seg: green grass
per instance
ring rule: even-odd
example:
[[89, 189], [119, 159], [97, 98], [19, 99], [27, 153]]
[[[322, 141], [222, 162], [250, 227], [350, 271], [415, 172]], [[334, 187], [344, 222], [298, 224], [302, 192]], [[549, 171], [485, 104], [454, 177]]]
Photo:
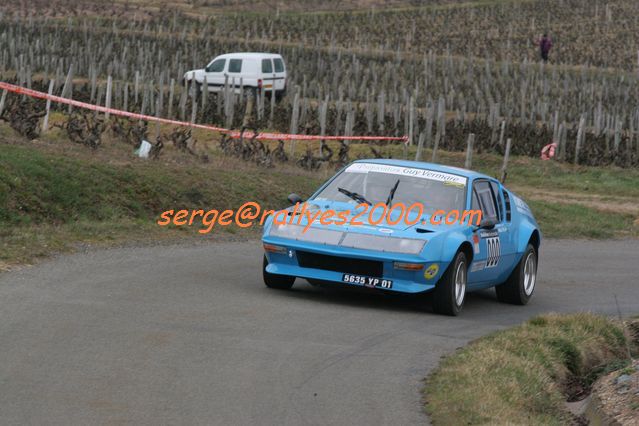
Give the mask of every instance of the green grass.
[[545, 201], [528, 200], [529, 205], [533, 211], [545, 237], [560, 238], [583, 238], [602, 239], [620, 237], [633, 237], [637, 235], [637, 227], [634, 223], [634, 217], [628, 214], [605, 212], [575, 204], [563, 203], [559, 204]]
[[[215, 169], [198, 164], [165, 164], [149, 161], [132, 161], [125, 164], [112, 164], [88, 157], [81, 159], [41, 151], [33, 147], [17, 145], [0, 145], [0, 269], [4, 265], [29, 262], [48, 254], [71, 249], [74, 244], [83, 242], [102, 243], [156, 239], [177, 238], [187, 235], [197, 235], [198, 227], [159, 227], [155, 223], [162, 211], [173, 209], [234, 209], [247, 201], [256, 201], [266, 209], [286, 206], [286, 198], [292, 186], [303, 195], [309, 195], [318, 183], [317, 179], [305, 176], [294, 176], [294, 186], [291, 175], [270, 170], [252, 169], [250, 173], [229, 168]], [[236, 227], [215, 227], [214, 233], [247, 233]]]
[[520, 326], [483, 337], [445, 359], [426, 381], [425, 391], [426, 409], [434, 425], [487, 424], [570, 424], [570, 415], [565, 411], [564, 402], [571, 383], [578, 382], [589, 386], [594, 380], [593, 371], [606, 372], [606, 365], [613, 365], [617, 368], [623, 367], [626, 357], [626, 340], [622, 326], [604, 317], [584, 313], [569, 315], [550, 314], [536, 317]]

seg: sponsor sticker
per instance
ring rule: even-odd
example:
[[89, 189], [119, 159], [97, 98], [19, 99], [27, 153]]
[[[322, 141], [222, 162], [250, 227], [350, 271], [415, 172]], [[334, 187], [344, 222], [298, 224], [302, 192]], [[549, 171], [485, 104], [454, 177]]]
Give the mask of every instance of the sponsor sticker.
[[522, 199], [518, 197], [513, 195], [513, 199], [516, 207], [519, 212], [525, 215], [530, 216], [532, 217], [532, 213], [528, 205]]
[[497, 231], [499, 230], [491, 230], [487, 231], [481, 231], [480, 233], [480, 237], [482, 238], [486, 238], [497, 237], [499, 232]]
[[365, 173], [372, 172], [383, 173], [406, 176], [426, 179], [443, 182], [447, 184], [459, 186], [465, 186], [467, 182], [467, 178], [461, 176], [448, 173], [422, 169], [381, 164], [363, 163], [354, 163], [347, 168], [345, 172], [358, 173]]
[[425, 279], [430, 280], [436, 276], [439, 271], [439, 265], [435, 263], [433, 263], [425, 270], [424, 275]]
[[476, 261], [471, 264], [471, 272], [481, 271], [481, 270], [485, 269], [486, 265], [486, 261]]

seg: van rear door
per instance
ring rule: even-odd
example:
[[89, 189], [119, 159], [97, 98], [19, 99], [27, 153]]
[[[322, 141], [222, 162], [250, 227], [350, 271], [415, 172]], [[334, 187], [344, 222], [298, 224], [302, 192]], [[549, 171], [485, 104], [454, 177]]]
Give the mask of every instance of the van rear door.
[[282, 58], [277, 57], [273, 59], [274, 67], [275, 81], [274, 79], [275, 90], [281, 91], [285, 89], [286, 85], [286, 71], [284, 63]]
[[273, 61], [269, 58], [263, 58], [261, 62], [261, 70], [263, 82], [262, 88], [264, 92], [274, 90], [273, 86], [275, 79], [275, 74], [273, 68]]

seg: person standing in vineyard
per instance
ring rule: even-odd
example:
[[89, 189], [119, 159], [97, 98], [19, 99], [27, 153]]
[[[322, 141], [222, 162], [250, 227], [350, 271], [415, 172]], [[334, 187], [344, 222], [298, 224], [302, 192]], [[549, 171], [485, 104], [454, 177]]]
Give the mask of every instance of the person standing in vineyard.
[[548, 33], [544, 33], [541, 39], [537, 40], [535, 44], [539, 46], [541, 55], [541, 59], [545, 62], [547, 62], [549, 58], [549, 54], [553, 44], [551, 38], [546, 34]]

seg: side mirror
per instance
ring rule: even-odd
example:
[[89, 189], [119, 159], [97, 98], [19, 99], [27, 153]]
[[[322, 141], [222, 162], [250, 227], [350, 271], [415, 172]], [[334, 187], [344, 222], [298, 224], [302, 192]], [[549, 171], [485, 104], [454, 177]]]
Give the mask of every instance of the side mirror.
[[294, 193], [291, 193], [287, 198], [291, 205], [294, 205], [303, 201], [301, 197], [298, 195]]
[[496, 224], [497, 223], [493, 220], [489, 219], [483, 219], [480, 224], [479, 227], [479, 229], [485, 229], [489, 230], [494, 228]]

